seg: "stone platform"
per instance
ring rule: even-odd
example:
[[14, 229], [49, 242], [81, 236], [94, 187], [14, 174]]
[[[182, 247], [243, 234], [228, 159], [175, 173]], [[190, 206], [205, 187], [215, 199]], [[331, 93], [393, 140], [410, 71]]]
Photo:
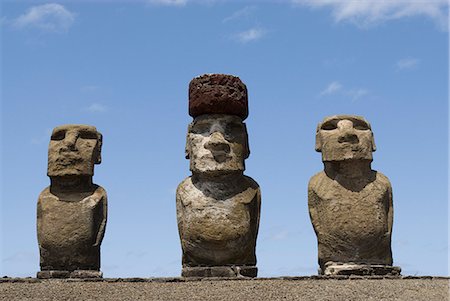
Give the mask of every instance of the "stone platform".
[[450, 281], [448, 277], [410, 277], [392, 276], [388, 277], [376, 276], [369, 277], [359, 276], [311, 276], [309, 277], [283, 277], [277, 278], [229, 279], [203, 278], [192, 279], [180, 278], [139, 278], [69, 279], [4, 278], [0, 278], [0, 300], [14, 301], [19, 300], [225, 300], [230, 301], [237, 300], [241, 301], [250, 300], [325, 300], [329, 301], [352, 300], [385, 300], [444, 301], [449, 300]]

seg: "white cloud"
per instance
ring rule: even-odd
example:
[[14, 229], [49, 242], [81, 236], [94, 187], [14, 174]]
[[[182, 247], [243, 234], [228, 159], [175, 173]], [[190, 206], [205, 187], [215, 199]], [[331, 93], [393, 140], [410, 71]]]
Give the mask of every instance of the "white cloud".
[[100, 89], [100, 87], [95, 85], [85, 85], [87, 86], [83, 86], [79, 89], [83, 92], [92, 92], [96, 91]]
[[252, 15], [252, 14], [256, 8], [256, 6], [245, 6], [245, 7], [241, 9], [234, 12], [234, 13], [227, 17], [223, 19], [223, 23], [225, 23], [233, 20], [242, 18], [246, 18]]
[[34, 262], [38, 256], [37, 254], [32, 252], [26, 251], [19, 251], [14, 253], [8, 257], [2, 259], [2, 262]]
[[448, 0], [366, 0], [362, 1], [350, 0], [291, 0], [292, 3], [316, 8], [330, 7], [332, 11], [332, 14], [336, 22], [345, 21], [349, 21], [364, 27], [390, 20], [416, 16], [425, 16], [431, 19], [443, 29], [446, 29], [448, 25], [448, 10], [449, 4]]
[[38, 28], [45, 31], [58, 33], [67, 32], [67, 31], [73, 23], [75, 19], [75, 14], [66, 9], [63, 5], [58, 4], [54, 3], [45, 4], [31, 7], [26, 13], [19, 16], [19, 17], [12, 21], [13, 26], [20, 29], [25, 28]]
[[148, 0], [148, 2], [149, 4], [165, 6], [184, 6], [187, 4], [188, 0]]
[[40, 145], [44, 143], [47, 143], [50, 139], [51, 133], [52, 135], [52, 129], [50, 128], [48, 128], [44, 131], [43, 131], [38, 135], [34, 137], [30, 140], [30, 143], [34, 145]]
[[274, 233], [268, 238], [271, 240], [284, 240], [288, 238], [289, 232], [286, 230], [282, 230], [276, 233]]
[[94, 103], [85, 109], [88, 111], [92, 113], [102, 113], [107, 111], [107, 107], [101, 104], [97, 103]]
[[346, 94], [352, 98], [352, 100], [356, 100], [362, 97], [367, 95], [369, 93], [366, 89], [358, 88], [356, 89], [351, 89], [346, 92]]
[[321, 96], [328, 95], [338, 92], [340, 89], [341, 91], [342, 86], [339, 82], [335, 81], [333, 81], [322, 91], [321, 91], [319, 95]]
[[333, 81], [323, 90], [319, 93], [319, 97], [330, 96], [328, 95], [338, 94], [350, 97], [353, 101], [354, 101], [360, 98], [369, 94], [369, 91], [365, 89], [361, 88], [357, 88], [345, 89], [343, 85], [337, 81]]
[[238, 33], [233, 36], [235, 40], [236, 40], [242, 43], [247, 43], [249, 42], [258, 40], [265, 36], [267, 32], [263, 29], [259, 28], [251, 28], [251, 29], [244, 31]]
[[397, 61], [396, 66], [397, 70], [400, 71], [407, 70], [411, 70], [417, 67], [419, 63], [419, 60], [415, 58], [409, 57], [408, 58], [404, 58]]

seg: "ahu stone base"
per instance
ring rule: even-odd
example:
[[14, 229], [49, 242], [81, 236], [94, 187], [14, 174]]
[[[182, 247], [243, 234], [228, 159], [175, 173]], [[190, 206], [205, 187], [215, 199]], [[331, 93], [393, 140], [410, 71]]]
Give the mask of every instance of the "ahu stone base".
[[77, 270], [73, 271], [57, 270], [45, 270], [37, 273], [37, 278], [42, 279], [52, 279], [57, 278], [55, 279], [68, 278], [101, 278], [103, 277], [103, 273], [99, 271], [93, 270]]
[[396, 276], [400, 275], [401, 269], [400, 267], [383, 265], [358, 264], [346, 263], [337, 263], [331, 262], [325, 264], [325, 270], [321, 273], [320, 269], [318, 273], [329, 276], [336, 275], [351, 275], [368, 276], [383, 275]]
[[188, 267], [186, 266], [182, 268], [182, 277], [217, 277], [230, 278], [237, 277], [235, 278], [242, 277], [248, 277], [253, 278], [257, 276], [257, 266], [222, 266], [200, 267]]

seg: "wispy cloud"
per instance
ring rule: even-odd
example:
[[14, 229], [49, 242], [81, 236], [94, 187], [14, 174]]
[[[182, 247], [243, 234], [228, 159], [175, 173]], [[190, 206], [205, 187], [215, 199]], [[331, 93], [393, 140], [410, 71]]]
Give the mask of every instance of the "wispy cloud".
[[337, 0], [290, 0], [295, 4], [307, 6], [314, 8], [321, 8], [326, 7], [331, 9], [335, 22], [349, 21], [363, 27], [381, 23], [385, 21], [416, 16], [425, 16], [431, 19], [440, 27], [445, 30], [448, 25], [448, 9], [449, 5], [448, 0], [424, 0], [420, 1], [402, 0], [369, 0], [359, 1]]
[[287, 238], [289, 234], [290, 233], [286, 230], [281, 230], [281, 231], [274, 233], [268, 238], [271, 240], [283, 240]]
[[233, 38], [238, 41], [242, 43], [246, 43], [255, 41], [259, 40], [264, 37], [267, 33], [267, 31], [261, 28], [259, 28], [255, 27], [248, 30], [237, 33], [233, 35]]
[[147, 2], [150, 4], [154, 5], [167, 6], [174, 6], [178, 7], [185, 6], [188, 2], [188, 0], [148, 0]]
[[31, 252], [25, 251], [19, 251], [7, 257], [2, 259], [2, 262], [32, 262], [36, 260], [37, 254]]
[[361, 88], [357, 88], [355, 89], [351, 89], [345, 92], [352, 100], [356, 100], [362, 98], [360, 97], [366, 96], [369, 92], [368, 90]]
[[101, 113], [106, 112], [108, 108], [105, 106], [101, 104], [97, 103], [93, 103], [88, 107], [86, 109], [87, 111], [93, 113]]
[[252, 5], [254, 6], [246, 6], [243, 8], [234, 12], [234, 13], [227, 17], [223, 19], [223, 23], [242, 18], [247, 18], [251, 16], [255, 10], [256, 8], [256, 6]]
[[37, 28], [46, 32], [59, 33], [67, 32], [75, 20], [75, 14], [71, 12], [62, 5], [55, 3], [50, 3], [31, 7], [26, 13], [19, 16], [11, 22], [12, 26], [19, 29], [30, 28]]
[[126, 254], [127, 257], [144, 258], [142, 257], [148, 256], [149, 253], [146, 251], [128, 251]]
[[84, 86], [83, 86], [79, 89], [83, 92], [92, 92], [96, 91], [100, 89], [100, 87], [96, 85], [86, 85]]
[[397, 71], [403, 71], [415, 69], [418, 65], [420, 61], [416, 58], [408, 57], [409, 58], [404, 58], [397, 61], [396, 63], [396, 67]]
[[349, 97], [354, 101], [363, 97], [369, 94], [369, 90], [362, 88], [353, 88], [345, 89], [343, 85], [339, 82], [337, 81], [333, 81], [325, 88], [319, 93], [319, 97], [323, 97], [338, 94], [343, 95]]
[[31, 137], [30, 143], [34, 145], [40, 145], [44, 143], [46, 143], [50, 140], [51, 132], [52, 134], [52, 129], [48, 128], [44, 131], [42, 131], [42, 133], [32, 138]]
[[342, 86], [339, 82], [335, 81], [333, 81], [322, 91], [321, 91], [319, 95], [322, 96], [333, 94], [341, 90]]

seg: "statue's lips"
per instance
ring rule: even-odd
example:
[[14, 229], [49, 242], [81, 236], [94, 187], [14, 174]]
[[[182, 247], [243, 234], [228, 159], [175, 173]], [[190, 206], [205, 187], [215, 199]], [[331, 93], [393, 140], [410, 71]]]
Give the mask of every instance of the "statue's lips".
[[232, 158], [228, 153], [222, 152], [212, 152], [212, 154], [214, 158], [214, 160], [220, 163], [223, 163], [232, 159]]
[[84, 161], [82, 157], [76, 154], [70, 153], [63, 153], [59, 155], [54, 162], [57, 164], [61, 165], [65, 165], [76, 164], [81, 162]]
[[208, 160], [213, 160], [219, 163], [222, 163], [227, 162], [233, 159], [233, 155], [232, 157], [229, 152], [219, 151], [211, 151], [210, 154], [204, 155], [199, 159], [204, 160], [210, 161]]
[[365, 148], [358, 144], [356, 144], [348, 142], [341, 142], [343, 143], [339, 143], [335, 148], [337, 149], [346, 150], [355, 151], [353, 152], [359, 151], [357, 152], [364, 150]]

